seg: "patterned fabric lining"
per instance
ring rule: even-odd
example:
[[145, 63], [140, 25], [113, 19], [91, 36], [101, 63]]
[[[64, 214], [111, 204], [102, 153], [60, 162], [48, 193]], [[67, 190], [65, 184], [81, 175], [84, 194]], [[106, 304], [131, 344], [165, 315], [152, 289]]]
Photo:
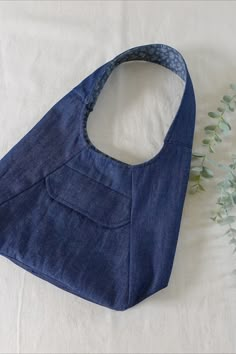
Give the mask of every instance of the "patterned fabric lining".
[[159, 64], [169, 69], [178, 75], [182, 79], [186, 82], [187, 74], [186, 64], [181, 54], [175, 49], [166, 45], [160, 44], [150, 44], [131, 48], [118, 55], [104, 66], [104, 70], [101, 77], [99, 77], [91, 91], [91, 93], [88, 98], [89, 107], [91, 111], [92, 110], [101, 91], [104, 85], [114, 68], [124, 62], [139, 60], [147, 61]]

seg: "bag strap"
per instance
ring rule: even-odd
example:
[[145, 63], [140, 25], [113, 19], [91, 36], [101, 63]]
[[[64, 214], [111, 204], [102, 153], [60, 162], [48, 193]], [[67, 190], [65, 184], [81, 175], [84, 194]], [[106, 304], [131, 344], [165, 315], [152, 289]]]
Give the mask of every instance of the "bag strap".
[[167, 45], [161, 44], [148, 44], [139, 46], [133, 47], [123, 52], [101, 66], [81, 82], [75, 89], [85, 102], [89, 113], [93, 110], [100, 92], [114, 69], [123, 62], [138, 60], [146, 61], [156, 63], [169, 69], [180, 77], [185, 83], [183, 95], [178, 109], [170, 127], [165, 136], [164, 141], [167, 142], [186, 145], [187, 147], [192, 148], [193, 139], [195, 124], [195, 112], [196, 108], [194, 91], [191, 79], [187, 67], [186, 63], [182, 55], [175, 49]]

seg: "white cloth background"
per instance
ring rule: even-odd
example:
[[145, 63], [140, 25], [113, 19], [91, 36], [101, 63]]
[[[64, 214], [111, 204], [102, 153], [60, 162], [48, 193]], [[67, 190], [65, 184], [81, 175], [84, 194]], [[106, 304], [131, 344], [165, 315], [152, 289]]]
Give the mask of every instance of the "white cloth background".
[[[197, 111], [194, 147], [199, 146], [202, 136], [202, 129], [208, 120], [207, 112], [216, 108], [222, 95], [227, 92], [228, 84], [236, 80], [236, 48], [235, 43], [236, 21], [236, 2], [158, 1], [90, 1], [84, 2], [64, 1], [0, 2], [0, 159], [22, 137], [29, 131], [50, 107], [99, 66], [130, 47], [152, 43], [163, 43], [173, 46], [182, 53], [187, 63], [194, 85], [197, 104]], [[226, 237], [222, 237], [223, 231], [208, 218], [216, 200], [215, 181], [207, 185], [207, 192], [194, 197], [187, 194], [173, 271], [169, 286], [126, 312], [116, 312], [90, 303], [66, 292], [30, 274], [4, 258], [0, 256], [0, 353], [236, 353], [236, 275], [232, 274], [236, 261]], [[150, 158], [160, 150], [164, 136], [178, 107], [184, 85], [176, 75], [156, 64], [137, 62], [122, 64], [112, 73], [99, 97], [96, 105], [88, 120], [89, 136], [96, 146], [105, 152], [128, 163], [140, 163]], [[236, 152], [236, 124], [232, 123], [234, 131], [217, 151], [216, 157], [228, 162], [231, 152]]]

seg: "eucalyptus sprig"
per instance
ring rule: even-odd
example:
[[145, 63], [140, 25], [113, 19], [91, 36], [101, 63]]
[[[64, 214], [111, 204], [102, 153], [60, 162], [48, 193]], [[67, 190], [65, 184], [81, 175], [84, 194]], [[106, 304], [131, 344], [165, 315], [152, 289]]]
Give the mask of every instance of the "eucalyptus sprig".
[[[205, 135], [206, 135], [202, 141], [202, 146], [209, 151], [205, 153], [193, 152], [192, 155], [192, 160], [190, 172], [190, 181], [193, 182], [189, 189], [189, 193], [194, 194], [200, 191], [205, 191], [204, 184], [203, 186], [204, 180], [214, 177], [214, 174], [207, 164], [208, 161], [215, 162], [209, 158], [209, 153], [211, 154], [215, 152], [216, 145], [222, 142], [224, 137], [228, 134], [231, 129], [231, 126], [225, 117], [225, 113], [234, 112], [236, 108], [236, 84], [230, 84], [230, 88], [232, 93], [231, 95], [224, 95], [222, 99], [220, 100], [221, 104], [215, 112], [209, 112], [208, 115], [212, 120], [213, 118], [215, 124], [211, 124], [204, 127], [204, 131]], [[197, 159], [197, 165], [195, 164]]]
[[228, 225], [228, 228], [224, 234], [229, 238], [229, 243], [233, 244], [234, 248], [233, 252], [236, 252], [236, 229], [234, 225], [233, 225], [236, 221], [236, 214], [235, 216], [236, 208], [236, 155], [232, 155], [232, 162], [229, 166], [225, 166], [228, 171], [223, 180], [216, 185], [220, 195], [217, 199], [217, 206], [216, 210], [212, 211], [212, 215], [211, 219], [215, 222], [222, 226]]

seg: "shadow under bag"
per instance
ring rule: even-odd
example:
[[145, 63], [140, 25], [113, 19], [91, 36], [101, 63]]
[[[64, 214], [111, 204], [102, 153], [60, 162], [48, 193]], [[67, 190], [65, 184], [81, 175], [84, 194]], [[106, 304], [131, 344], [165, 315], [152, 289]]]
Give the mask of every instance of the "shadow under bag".
[[[41, 278], [67, 291], [97, 304], [117, 310], [124, 310], [133, 306], [161, 289], [167, 287], [173, 266], [190, 169], [195, 121], [195, 96], [190, 76], [185, 62], [182, 56], [175, 48], [162, 44], [148, 44], [131, 48], [123, 52], [101, 66], [88, 76], [55, 104], [31, 130], [0, 160], [0, 253], [21, 267]], [[88, 137], [86, 126], [89, 113], [93, 110], [98, 96], [110, 74], [120, 63], [141, 60], [159, 64], [171, 70], [185, 82], [184, 91], [178, 110], [166, 135], [160, 151], [148, 161], [135, 165], [130, 165], [105, 154], [94, 146]]]

